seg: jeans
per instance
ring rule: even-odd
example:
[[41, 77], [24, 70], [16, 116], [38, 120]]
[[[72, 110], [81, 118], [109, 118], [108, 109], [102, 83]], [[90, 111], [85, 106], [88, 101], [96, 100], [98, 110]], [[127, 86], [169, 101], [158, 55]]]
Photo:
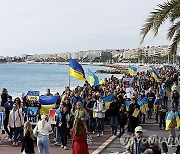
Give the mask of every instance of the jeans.
[[56, 127], [55, 132], [56, 136], [55, 134], [56, 142], [58, 142], [59, 144], [60, 138], [60, 134], [57, 128]]
[[93, 130], [93, 115], [89, 113], [88, 114], [88, 130], [91, 131]]
[[165, 129], [165, 121], [166, 115], [160, 115], [160, 119], [159, 128], [161, 128], [162, 124]]
[[12, 130], [14, 130], [14, 142], [17, 142], [18, 141], [18, 137], [20, 133], [20, 137], [22, 137], [22, 129], [24, 128], [20, 127], [16, 127]]
[[100, 131], [104, 131], [104, 118], [100, 118], [96, 117], [96, 129], [97, 133], [100, 133]]
[[148, 118], [150, 118], [151, 120], [152, 116], [153, 108], [149, 108], [148, 113]]
[[11, 138], [12, 138], [13, 131], [8, 129], [8, 120], [4, 120], [4, 124], [3, 122], [4, 126], [4, 128], [7, 133], [10, 139]]
[[116, 116], [111, 116], [110, 122], [113, 135], [114, 134], [115, 135], [117, 131], [118, 119], [118, 117]]
[[49, 136], [45, 135], [38, 135], [37, 140], [38, 154], [43, 154], [43, 151], [45, 151], [45, 154], [50, 154], [49, 148], [50, 144], [49, 140]]

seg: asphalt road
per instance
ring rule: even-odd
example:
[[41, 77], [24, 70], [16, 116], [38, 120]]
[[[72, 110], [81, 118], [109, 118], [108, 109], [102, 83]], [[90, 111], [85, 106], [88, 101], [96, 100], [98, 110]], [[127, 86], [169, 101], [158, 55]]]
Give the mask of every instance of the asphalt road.
[[[154, 123], [154, 119], [147, 119], [146, 122], [146, 124], [141, 124], [141, 127], [142, 125], [144, 131], [143, 134], [144, 137], [147, 138], [152, 135], [154, 134], [158, 136], [161, 140], [166, 141], [164, 140], [168, 141], [169, 137], [169, 132], [165, 130], [161, 130], [159, 129], [159, 125], [156, 123]], [[120, 143], [120, 139], [117, 137], [114, 141], [105, 148], [101, 153], [102, 154], [118, 153], [122, 153], [125, 152], [125, 148]], [[176, 147], [178, 144], [177, 142], [176, 146], [168, 146], [168, 154], [172, 154], [176, 151]], [[180, 132], [177, 128], [176, 132], [176, 136], [180, 135]]]

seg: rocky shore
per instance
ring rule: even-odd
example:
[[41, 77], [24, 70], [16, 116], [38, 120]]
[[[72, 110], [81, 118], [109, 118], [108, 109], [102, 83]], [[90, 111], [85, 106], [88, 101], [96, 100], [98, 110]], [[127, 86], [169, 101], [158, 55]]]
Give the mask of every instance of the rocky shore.
[[105, 64], [102, 66], [111, 67], [111, 69], [103, 70], [96, 70], [95, 73], [99, 73], [112, 74], [123, 74], [128, 73], [128, 66], [124, 65], [119, 65], [109, 64]]

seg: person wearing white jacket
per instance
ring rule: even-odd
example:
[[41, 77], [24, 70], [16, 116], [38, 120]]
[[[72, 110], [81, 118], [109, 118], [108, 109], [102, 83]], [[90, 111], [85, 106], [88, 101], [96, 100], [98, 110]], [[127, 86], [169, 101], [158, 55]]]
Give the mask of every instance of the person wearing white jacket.
[[19, 145], [18, 144], [18, 136], [20, 133], [20, 136], [23, 130], [24, 120], [24, 116], [22, 110], [17, 107], [19, 106], [15, 103], [13, 104], [13, 108], [10, 112], [9, 117], [9, 125], [10, 129], [13, 133], [14, 135], [14, 139], [13, 146]]
[[103, 134], [104, 128], [104, 123], [105, 113], [106, 111], [105, 104], [100, 96], [98, 100], [97, 101], [97, 102], [94, 103], [94, 106], [93, 111], [95, 112], [96, 124], [97, 137], [101, 136], [100, 135], [101, 132], [101, 135], [105, 135]]
[[43, 154], [45, 151], [45, 154], [50, 154], [49, 148], [50, 148], [49, 134], [53, 133], [52, 132], [52, 128], [51, 125], [48, 121], [48, 117], [45, 115], [41, 115], [41, 120], [38, 122], [33, 131], [35, 137], [36, 136], [37, 136], [37, 140], [38, 154]]

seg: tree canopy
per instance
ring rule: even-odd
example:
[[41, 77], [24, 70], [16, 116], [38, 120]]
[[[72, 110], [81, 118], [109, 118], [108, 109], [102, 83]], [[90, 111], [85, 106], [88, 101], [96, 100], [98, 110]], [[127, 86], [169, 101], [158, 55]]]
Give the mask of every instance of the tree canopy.
[[172, 54], [176, 54], [177, 48], [180, 41], [180, 4], [180, 0], [170, 0], [168, 1], [158, 5], [158, 8], [154, 9], [149, 15], [146, 20], [145, 24], [142, 26], [140, 34], [142, 38], [141, 41], [142, 44], [147, 34], [152, 30], [155, 37], [158, 34], [159, 28], [163, 25], [166, 20], [168, 20], [172, 23], [167, 32], [167, 39], [168, 39], [172, 42], [170, 50]]

